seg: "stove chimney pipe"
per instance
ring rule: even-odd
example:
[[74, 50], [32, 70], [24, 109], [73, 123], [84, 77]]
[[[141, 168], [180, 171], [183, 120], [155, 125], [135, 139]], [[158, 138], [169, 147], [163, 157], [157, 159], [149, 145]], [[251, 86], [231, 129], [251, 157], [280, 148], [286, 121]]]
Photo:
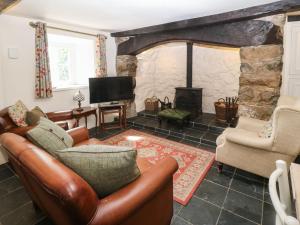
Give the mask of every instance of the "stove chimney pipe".
[[192, 69], [193, 71], [193, 43], [191, 42], [187, 42], [187, 63], [186, 86], [188, 88], [192, 88], [193, 73]]

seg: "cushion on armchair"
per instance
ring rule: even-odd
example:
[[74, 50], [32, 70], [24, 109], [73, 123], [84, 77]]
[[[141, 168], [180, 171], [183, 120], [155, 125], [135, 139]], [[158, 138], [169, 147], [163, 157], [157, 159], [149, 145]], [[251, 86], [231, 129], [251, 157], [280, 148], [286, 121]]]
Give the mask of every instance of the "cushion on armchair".
[[41, 117], [38, 125], [32, 129], [27, 132], [27, 137], [34, 143], [47, 151], [52, 155], [55, 155], [55, 151], [64, 149], [69, 148], [73, 146], [73, 140], [71, 136], [63, 129], [59, 126], [53, 122], [43, 117]]
[[29, 125], [26, 122], [26, 114], [28, 110], [26, 106], [25, 106], [21, 100], [19, 100], [13, 105], [8, 108], [8, 112], [9, 116], [14, 123], [19, 127], [25, 127]]
[[30, 126], [32, 126], [37, 125], [41, 117], [47, 118], [47, 116], [40, 107], [36, 106], [36, 107], [31, 110], [32, 111], [27, 111], [26, 116], [26, 123]]
[[56, 154], [60, 160], [86, 180], [95, 190], [99, 197], [104, 197], [120, 189], [140, 176], [140, 171], [136, 163], [136, 158], [137, 154], [136, 150], [129, 147], [112, 146], [102, 145], [85, 145], [83, 146], [75, 147], [63, 150], [56, 151]]

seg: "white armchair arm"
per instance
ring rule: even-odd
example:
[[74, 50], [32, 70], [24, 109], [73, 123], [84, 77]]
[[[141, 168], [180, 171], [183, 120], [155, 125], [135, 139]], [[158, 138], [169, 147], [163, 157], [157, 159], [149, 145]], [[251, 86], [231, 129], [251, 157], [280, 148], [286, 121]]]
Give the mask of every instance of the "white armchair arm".
[[233, 129], [229, 132], [225, 134], [226, 140], [237, 144], [243, 145], [249, 147], [272, 151], [273, 139], [271, 138], [260, 138], [256, 132], [253, 132], [241, 129], [235, 128], [237, 129]]
[[240, 117], [236, 128], [242, 129], [250, 131], [257, 132], [261, 131], [266, 124], [268, 123], [268, 121], [260, 120], [257, 119], [244, 117]]

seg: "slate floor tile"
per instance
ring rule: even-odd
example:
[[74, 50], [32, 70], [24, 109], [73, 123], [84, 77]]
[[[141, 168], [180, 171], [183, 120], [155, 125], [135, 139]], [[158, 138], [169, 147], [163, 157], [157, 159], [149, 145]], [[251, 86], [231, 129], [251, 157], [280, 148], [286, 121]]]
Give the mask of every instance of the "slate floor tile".
[[211, 132], [206, 132], [202, 138], [201, 141], [201, 143], [213, 145], [216, 145], [216, 140], [219, 135], [220, 134], [216, 134]]
[[264, 203], [263, 219], [262, 224], [263, 225], [273, 225], [275, 224], [275, 220], [276, 214], [275, 210], [273, 206], [267, 203]]
[[261, 223], [262, 205], [262, 201], [252, 198], [242, 194], [236, 192], [232, 190], [230, 190], [226, 198], [224, 206], [225, 209], [243, 217], [248, 219], [257, 223]]
[[246, 219], [233, 214], [225, 210], [222, 210], [219, 220], [217, 225], [255, 225], [255, 223], [251, 222], [248, 220], [246, 220]]
[[181, 143], [184, 144], [189, 145], [193, 147], [198, 147], [199, 143], [199, 142], [192, 141], [183, 139], [182, 138]]
[[48, 218], [44, 218], [44, 219], [34, 225], [56, 225]]
[[169, 135], [170, 136], [166, 137], [168, 140], [176, 141], [177, 142], [181, 142], [182, 138]]
[[0, 171], [7, 168], [7, 164], [3, 164], [1, 165], [0, 166]]
[[18, 208], [10, 213], [5, 215], [6, 216], [1, 217], [1, 221], [3, 224], [4, 225], [32, 225], [37, 223], [42, 220], [45, 216], [40, 212], [42, 211], [35, 211], [33, 207], [32, 202], [29, 202], [29, 203], [22, 206]]
[[230, 187], [232, 189], [243, 193], [259, 199], [262, 200], [263, 200], [263, 184], [259, 182], [253, 181], [245, 177], [239, 176], [240, 175], [235, 175], [233, 179], [232, 183]]
[[27, 203], [30, 202], [30, 199], [24, 188], [22, 188], [3, 196], [5, 197], [0, 198], [1, 206], [6, 206], [4, 207], [0, 207], [0, 218], [6, 214], [10, 212], [18, 207]]
[[172, 221], [171, 225], [190, 225], [192, 224], [186, 221], [180, 217], [179, 216], [175, 216]]
[[219, 173], [215, 167], [212, 167], [207, 174], [206, 179], [215, 183], [222, 185], [226, 187], [228, 187], [230, 183], [233, 176], [233, 173], [232, 173], [228, 171], [224, 171], [221, 173]]
[[183, 205], [180, 204], [175, 201], [173, 201], [173, 206], [174, 214], [176, 214], [177, 215], [179, 211], [183, 208]]
[[197, 225], [203, 225], [201, 224], [210, 225], [215, 225], [219, 214], [221, 209], [220, 208], [215, 206], [195, 197], [193, 197], [186, 207], [185, 207], [180, 211], [179, 216], [191, 223]]
[[[235, 168], [231, 166], [224, 164], [223, 165], [223, 170], [225, 171], [232, 172], [232, 174], [235, 170]], [[218, 164], [218, 163], [216, 160], [213, 165], [213, 167], [217, 168]]]
[[227, 188], [224, 187], [214, 183], [204, 180], [198, 188], [195, 193], [196, 196], [202, 199], [217, 205], [221, 207], [225, 199], [226, 194], [227, 192]]
[[7, 167], [3, 168], [0, 170], [0, 182], [4, 180], [13, 176], [15, 174]]
[[236, 172], [237, 175], [243, 176], [248, 178], [249, 179], [259, 182], [264, 183], [264, 179], [266, 179], [262, 177], [255, 174], [253, 174], [249, 172], [239, 169], [237, 169]]
[[19, 180], [16, 176], [13, 176], [1, 182], [0, 183], [0, 198], [9, 193], [19, 188], [22, 188], [22, 186]]

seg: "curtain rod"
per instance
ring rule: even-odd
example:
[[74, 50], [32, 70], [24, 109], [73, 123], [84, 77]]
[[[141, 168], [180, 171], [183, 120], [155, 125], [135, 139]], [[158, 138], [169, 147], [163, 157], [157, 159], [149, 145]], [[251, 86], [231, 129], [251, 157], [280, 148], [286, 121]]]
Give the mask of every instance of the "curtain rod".
[[[47, 24], [47, 28], [59, 30], [64, 31], [75, 33], [85, 35], [92, 36], [96, 37], [97, 35], [89, 33], [88, 33], [77, 31], [66, 29], [52, 26], [48, 26]], [[37, 23], [31, 22], [30, 21], [29, 25], [34, 28], [36, 28], [37, 25], [35, 24]], [[106, 37], [104, 38], [107, 39], [107, 37], [108, 36], [102, 35]]]

